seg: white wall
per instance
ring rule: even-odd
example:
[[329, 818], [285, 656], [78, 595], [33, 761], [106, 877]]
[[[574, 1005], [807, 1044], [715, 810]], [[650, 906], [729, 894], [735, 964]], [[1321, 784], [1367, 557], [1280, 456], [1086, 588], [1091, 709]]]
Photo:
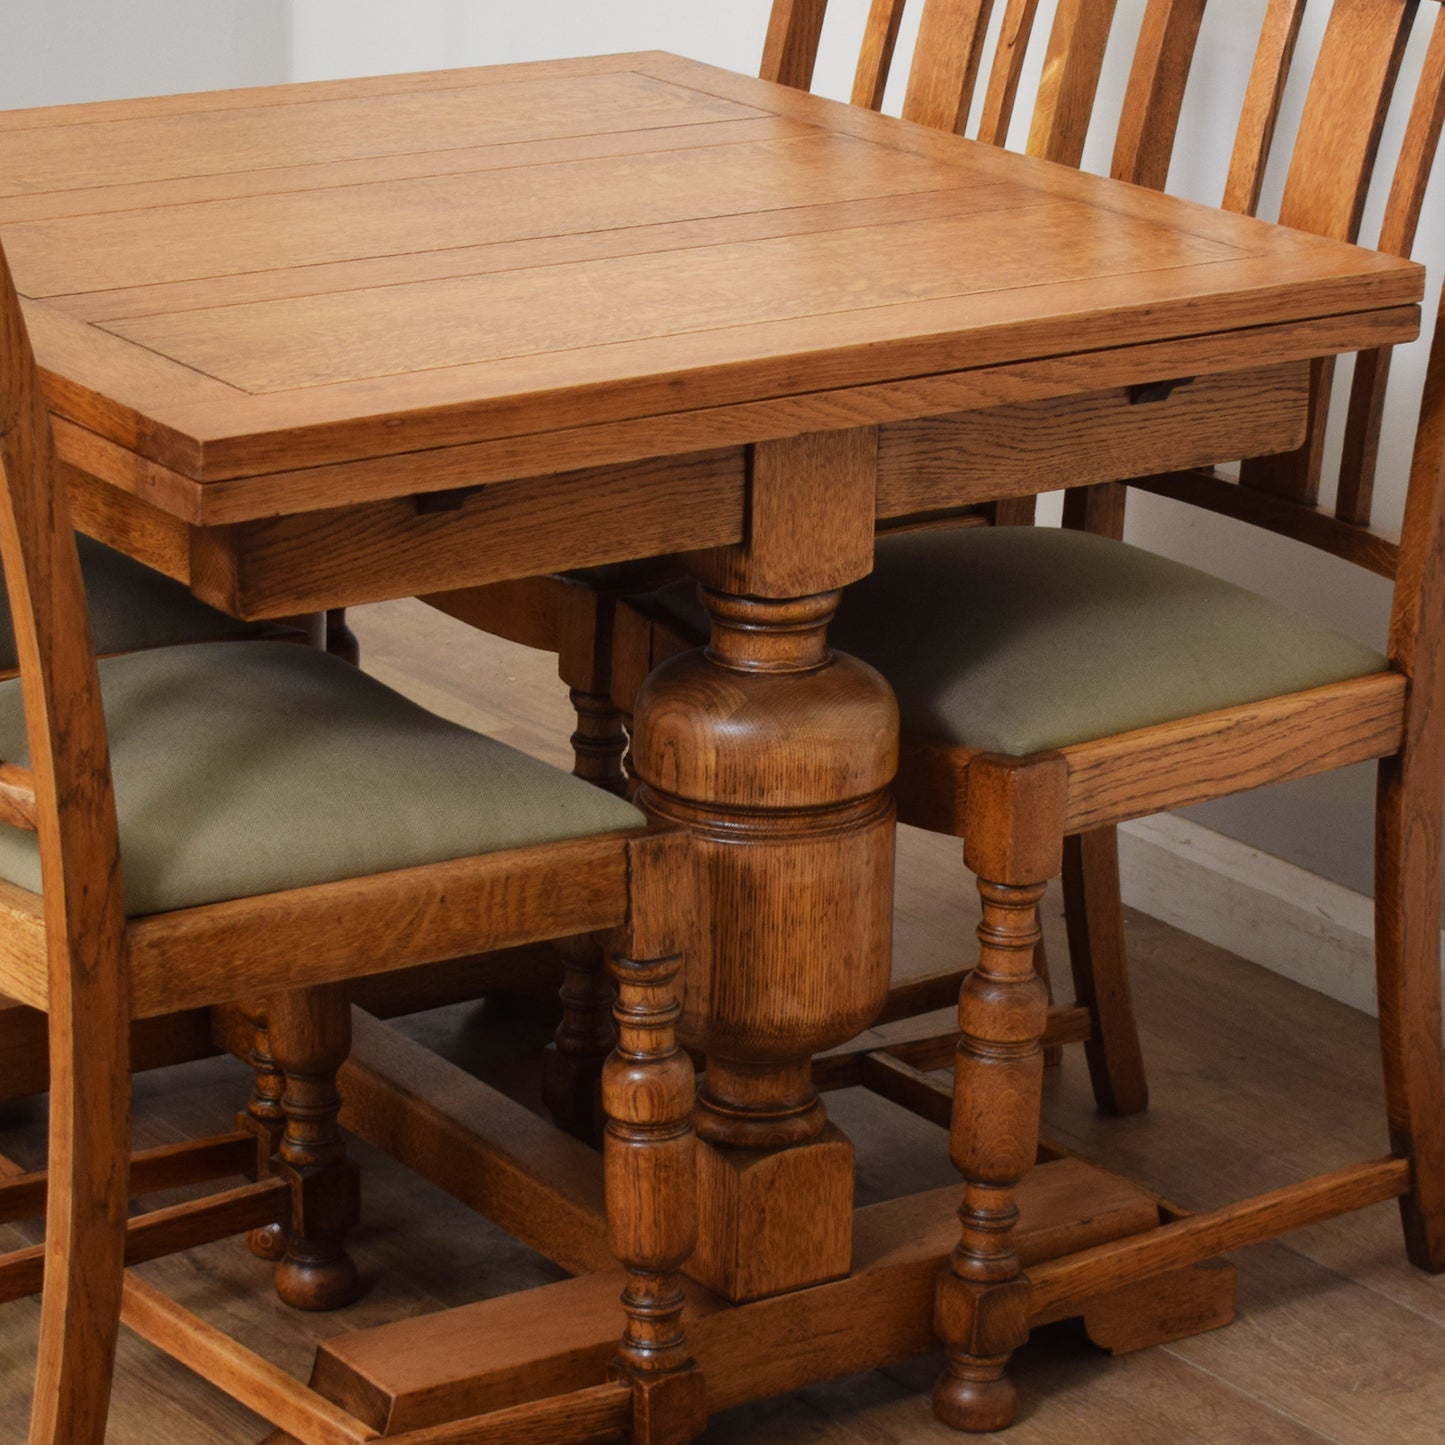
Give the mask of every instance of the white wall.
[[410, 0], [403, 6], [391, 0], [294, 0], [294, 68], [299, 80], [662, 48], [740, 70], [756, 71], [770, 0], [610, 0], [534, 0], [528, 4], [502, 4], [495, 0]]
[[[770, 0], [537, 0], [522, 6], [486, 0], [223, 0], [138, 0], [122, 7], [111, 0], [7, 0], [0, 57], [0, 106], [453, 66], [634, 49], [664, 48], [742, 71], [757, 69]], [[1354, 569], [1225, 521], [1188, 514], [1155, 499], [1137, 496], [1131, 504], [1129, 538], [1234, 578], [1367, 640], [1383, 643], [1389, 589]], [[1206, 824], [1363, 892], [1371, 886], [1370, 770], [1357, 769], [1193, 809]], [[1263, 13], [1264, 0], [1230, 0], [1210, 7], [1190, 88], [1170, 189], [1209, 202], [1222, 192], [1227, 139], [1239, 109], [1252, 45], [1251, 18]], [[844, 97], [868, 0], [832, 0], [816, 87], [826, 94]], [[1397, 440], [1409, 434], [1413, 397], [1397, 398], [1386, 428], [1397, 444], [1380, 475], [1378, 517], [1385, 526], [1397, 523], [1403, 499], [1404, 453]], [[1103, 100], [1085, 163], [1092, 169], [1107, 169], [1109, 144], [1127, 69], [1127, 45], [1116, 39], [1107, 58]], [[1296, 70], [1307, 70], [1329, 7], [1314, 5], [1307, 13]], [[1437, 184], [1428, 201], [1421, 234], [1445, 235], [1445, 197]], [[1280, 134], [1288, 141], [1296, 125], [1303, 86], [1296, 83], [1286, 101]], [[1116, 36], [1128, 36], [1145, 0], [1120, 0]], [[1276, 171], [1266, 189], [1265, 213], [1277, 202], [1284, 176]], [[1387, 157], [1397, 149], [1401, 120], [1396, 114], [1384, 142]], [[1404, 85], [1419, 71], [1418, 44], [1405, 62]], [[1012, 143], [1021, 144], [1027, 123], [1020, 117]], [[1051, 0], [1042, 0], [1041, 21], [1053, 10]], [[905, 29], [901, 51], [911, 49], [911, 31]]]
[[80, 0], [6, 0], [0, 8], [0, 109], [283, 82], [290, 75], [290, 6], [283, 0]]

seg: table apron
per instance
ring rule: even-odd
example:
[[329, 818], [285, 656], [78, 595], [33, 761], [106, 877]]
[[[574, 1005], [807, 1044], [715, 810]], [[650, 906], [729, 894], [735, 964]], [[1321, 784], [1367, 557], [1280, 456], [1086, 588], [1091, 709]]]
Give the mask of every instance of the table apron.
[[[370, 602], [627, 559], [732, 545], [748, 538], [749, 448], [732, 447], [497, 483], [440, 497], [431, 493], [211, 527], [195, 527], [85, 472], [67, 469], [78, 526], [189, 584], [200, 597], [240, 617], [264, 618]], [[1122, 386], [888, 423], [877, 428], [877, 521], [1287, 450], [1303, 442], [1308, 403], [1308, 361], [1295, 361], [1186, 379], [1161, 399], [1141, 400], [1137, 389]]]

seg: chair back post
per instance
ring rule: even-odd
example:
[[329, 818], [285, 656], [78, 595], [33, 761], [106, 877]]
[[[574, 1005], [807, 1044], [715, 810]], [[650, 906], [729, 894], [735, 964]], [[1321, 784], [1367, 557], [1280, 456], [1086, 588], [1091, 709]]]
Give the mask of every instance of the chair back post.
[[[1428, 716], [1445, 706], [1445, 571], [1445, 398], [1445, 291], [1442, 287], [1421, 403], [1419, 423], [1413, 451], [1392, 603], [1388, 650], [1392, 665], [1412, 681], [1407, 706], [1413, 717]], [[1433, 730], [1445, 739], [1445, 726], [1437, 717]]]
[[19, 656], [41, 862], [47, 955], [51, 1074], [45, 1281], [31, 1435], [33, 1441], [89, 1441], [103, 1439], [119, 1316], [129, 1177], [129, 1004], [118, 837], [105, 727], [77, 551], [40, 381], [11, 271], [0, 251], [0, 545]]
[[0, 252], [0, 484], [0, 551], [14, 623], [35, 792], [47, 929], [90, 950], [107, 934], [118, 935], [123, 920], [116, 818], [98, 676], [90, 642], [87, 606], [66, 493], [58, 471], [51, 428], [31, 345], [8, 261]]

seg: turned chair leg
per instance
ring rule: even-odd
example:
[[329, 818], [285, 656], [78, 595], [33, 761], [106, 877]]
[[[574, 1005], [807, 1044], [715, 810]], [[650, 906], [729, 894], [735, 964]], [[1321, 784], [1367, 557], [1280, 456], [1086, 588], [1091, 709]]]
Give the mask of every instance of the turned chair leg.
[[1148, 1088], [1132, 998], [1123, 923], [1116, 828], [1107, 827], [1065, 839], [1063, 873], [1066, 924], [1076, 1002], [1089, 1011], [1092, 1032], [1084, 1047], [1096, 1103], [1102, 1111], [1121, 1116], [1147, 1109]]
[[600, 1083], [605, 1062], [617, 1039], [612, 1016], [616, 994], [608, 978], [604, 946], [598, 935], [583, 935], [557, 943], [566, 968], [559, 995], [563, 1012], [553, 1040], [543, 1055], [543, 1099], [558, 1125], [581, 1137], [596, 1141], [601, 1131], [600, 1108]]
[[569, 696], [577, 717], [577, 727], [570, 739], [574, 754], [574, 775], [618, 796], [625, 795], [628, 789], [623, 759], [628, 747], [628, 738], [621, 712], [606, 693], [594, 693], [571, 687]]
[[[286, 1118], [283, 1103], [285, 1076], [271, 1056], [266, 1001], [257, 999], [240, 1001], [237, 1006], [250, 1032], [251, 1041], [247, 1061], [252, 1071], [252, 1090], [245, 1109], [237, 1118], [238, 1127], [256, 1134], [266, 1141], [266, 1154], [273, 1155], [279, 1147], [285, 1130]], [[248, 1248], [259, 1258], [275, 1262], [285, 1257], [287, 1246], [285, 1229], [279, 1223], [248, 1231], [245, 1238]]]
[[359, 1172], [348, 1156], [338, 1122], [340, 1102], [335, 1076], [349, 1053], [351, 1037], [349, 996], [345, 985], [333, 984], [276, 995], [267, 1000], [271, 1052], [286, 1079], [282, 1105], [286, 1124], [278, 1155], [278, 1167], [292, 1183], [292, 1213], [285, 1256], [275, 1270], [278, 1297], [296, 1309], [319, 1311], [339, 1308], [355, 1300], [359, 1288], [356, 1268], [344, 1246], [345, 1236], [359, 1221]]
[[632, 922], [622, 931], [608, 960], [617, 988], [617, 1045], [603, 1072], [603, 1095], [608, 1118], [604, 1149], [610, 1247], [628, 1274], [622, 1298], [627, 1322], [610, 1373], [632, 1384], [635, 1404], [630, 1439], [637, 1445], [686, 1445], [706, 1428], [705, 1380], [690, 1355], [681, 1320], [685, 1301], [680, 1270], [695, 1246], [697, 1220], [696, 1141], [690, 1124], [696, 1085], [692, 1063], [677, 1043], [675, 1025], [681, 1011], [672, 985], [682, 963], [680, 936], [691, 921], [677, 904], [691, 874], [684, 838], [676, 834], [633, 846]]
[[1391, 1146], [1411, 1160], [1411, 1189], [1399, 1199], [1408, 1257], [1415, 1266], [1433, 1273], [1445, 1272], [1445, 1079], [1442, 1075], [1441, 996], [1439, 953], [1442, 771], [1437, 758], [1422, 759], [1408, 747], [1404, 754], [1382, 760], [1379, 767], [1375, 873], [1376, 966], [1380, 1041]]
[[933, 1401], [937, 1418], [956, 1429], [984, 1433], [1005, 1428], [1017, 1414], [1017, 1392], [1005, 1372], [1009, 1357], [1029, 1335], [1030, 1287], [1013, 1244], [1016, 1187], [1034, 1163], [1038, 1145], [1047, 991], [1035, 968], [1039, 901], [1061, 862], [1067, 771], [1062, 757], [1047, 755], [1026, 761], [981, 757], [970, 763], [965, 861], [976, 876], [982, 903], [979, 963], [963, 982], [959, 1006], [961, 1037], [956, 1058], [950, 1155], [966, 1179], [959, 1241], [937, 1286], [935, 1325], [947, 1353], [947, 1368], [935, 1386]]

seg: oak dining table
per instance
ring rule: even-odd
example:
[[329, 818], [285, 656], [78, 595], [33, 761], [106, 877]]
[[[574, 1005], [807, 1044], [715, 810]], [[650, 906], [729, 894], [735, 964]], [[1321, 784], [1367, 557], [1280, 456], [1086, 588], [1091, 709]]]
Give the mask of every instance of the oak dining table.
[[[875, 527], [892, 519], [1293, 448], [1304, 438], [1313, 359], [1412, 339], [1424, 280], [1414, 264], [1073, 171], [671, 55], [648, 53], [0, 113], [0, 233], [24, 297], [78, 524], [243, 619], [287, 616], [663, 555], [704, 581], [714, 641], [646, 689], [633, 748], [647, 807], [692, 828], [703, 886], [701, 944], [686, 966], [685, 1040], [707, 1060], [698, 1113], [702, 1238], [690, 1271], [689, 1333], [714, 1409], [931, 1349], [931, 1276], [956, 1240], [957, 1187], [854, 1210], [853, 1146], [825, 1115], [811, 1061], [870, 1026], [888, 991], [898, 715], [882, 677], [827, 648], [826, 626], [842, 590], [870, 570]], [[374, 1020], [359, 1018], [344, 1118], [562, 1264], [575, 1277], [529, 1294], [339, 1336], [321, 1348], [313, 1383], [379, 1432], [396, 1433], [599, 1379], [618, 1324], [594, 1157]], [[1166, 1205], [1115, 1176], [1066, 1156], [1037, 1167], [1020, 1190], [1024, 1264], [1157, 1225]], [[1126, 1304], [1055, 1291], [1050, 1315], [1083, 1314], [1104, 1342], [1214, 1318], [1178, 1280], [1173, 1314], [1147, 1291]]]

